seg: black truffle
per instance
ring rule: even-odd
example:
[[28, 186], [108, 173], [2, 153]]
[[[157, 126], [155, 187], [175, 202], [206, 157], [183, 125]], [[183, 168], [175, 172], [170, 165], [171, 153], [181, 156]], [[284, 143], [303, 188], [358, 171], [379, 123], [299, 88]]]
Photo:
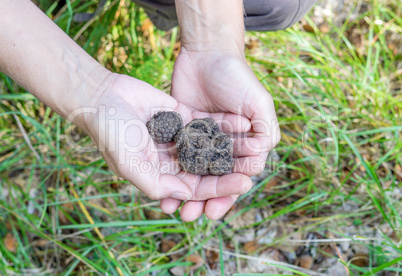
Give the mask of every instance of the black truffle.
[[211, 174], [216, 175], [223, 175], [231, 172], [234, 163], [233, 154], [233, 143], [230, 138], [220, 131], [216, 122], [212, 119], [208, 118], [196, 119], [192, 121], [183, 129], [179, 132], [175, 138], [178, 157], [180, 165], [183, 170], [194, 174], [201, 175]]
[[183, 121], [179, 113], [172, 111], [161, 111], [154, 115], [146, 124], [146, 125], [151, 136], [154, 141], [159, 144], [164, 144], [169, 142], [173, 142], [175, 137], [179, 131], [183, 129], [184, 125]]

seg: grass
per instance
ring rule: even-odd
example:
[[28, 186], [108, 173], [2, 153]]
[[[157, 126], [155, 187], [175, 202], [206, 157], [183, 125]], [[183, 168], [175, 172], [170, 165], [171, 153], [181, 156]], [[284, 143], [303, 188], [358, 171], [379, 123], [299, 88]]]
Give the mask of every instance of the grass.
[[[257, 264], [265, 263], [270, 275], [310, 275], [325, 274], [331, 260], [343, 263], [349, 275], [400, 275], [402, 271], [402, 157], [401, 123], [402, 113], [400, 38], [402, 23], [397, 0], [377, 1], [366, 1], [367, 9], [354, 17], [347, 17], [340, 23], [330, 19], [326, 23], [329, 30], [325, 31], [307, 16], [304, 28], [300, 24], [286, 30], [272, 33], [248, 33], [247, 58], [251, 67], [275, 100], [283, 138], [276, 150], [280, 157], [279, 161], [267, 162], [271, 172], [254, 186], [251, 192], [243, 196], [224, 219], [217, 222], [201, 219], [192, 223], [183, 223], [177, 213], [168, 217], [160, 211], [158, 203], [147, 200], [129, 184], [112, 174], [98, 153], [77, 153], [66, 144], [65, 133], [71, 130], [83, 146], [91, 144], [90, 140], [4, 75], [0, 76], [0, 275], [95, 275], [169, 274], [170, 268], [183, 273], [200, 258], [205, 263], [187, 273], [203, 275], [216, 271], [223, 274], [250, 275]], [[67, 1], [67, 5], [59, 7], [51, 1], [41, 0], [39, 5], [64, 30], [103, 65], [116, 72], [133, 76], [167, 92], [170, 88], [170, 77], [178, 47], [178, 30], [163, 32], [148, 24], [144, 12], [129, 1], [109, 1], [101, 14], [88, 23], [73, 23], [74, 13], [96, 11], [96, 1]], [[306, 252], [314, 257], [315, 266], [305, 269], [298, 267], [297, 258]], [[255, 246], [251, 248], [245, 238], [251, 230]], [[275, 258], [266, 254], [275, 252], [287, 258]], [[350, 245], [344, 253], [341, 247], [346, 241]]]

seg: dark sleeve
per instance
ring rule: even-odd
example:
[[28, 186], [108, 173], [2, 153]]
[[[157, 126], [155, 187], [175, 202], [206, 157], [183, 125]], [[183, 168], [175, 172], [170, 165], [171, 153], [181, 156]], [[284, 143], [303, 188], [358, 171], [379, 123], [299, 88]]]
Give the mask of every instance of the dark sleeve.
[[300, 20], [311, 8], [316, 1], [317, 0], [244, 0], [245, 16], [244, 18], [246, 30], [265, 31], [273, 31], [285, 29], [291, 26]]

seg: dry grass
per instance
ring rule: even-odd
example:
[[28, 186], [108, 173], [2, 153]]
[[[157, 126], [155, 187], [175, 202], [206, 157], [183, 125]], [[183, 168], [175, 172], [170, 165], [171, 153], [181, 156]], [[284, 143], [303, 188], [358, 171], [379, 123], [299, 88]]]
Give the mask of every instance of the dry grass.
[[[130, 275], [134, 274], [181, 275], [185, 273], [201, 275], [256, 273], [299, 275], [399, 275], [402, 271], [402, 200], [401, 125], [402, 107], [401, 84], [401, 18], [397, 0], [383, 1], [342, 1], [321, 3], [303, 22], [285, 31], [247, 34], [247, 58], [254, 71], [275, 99], [282, 132], [282, 141], [267, 163], [267, 171], [254, 179], [256, 185], [250, 193], [242, 197], [224, 219], [216, 222], [202, 218], [193, 223], [182, 223], [178, 215], [164, 216], [156, 202], [149, 201], [132, 186], [111, 173], [98, 153], [78, 153], [68, 146], [64, 136], [72, 130], [72, 137], [82, 145], [92, 144], [80, 130], [75, 129], [4, 75], [0, 79], [0, 275], [64, 275], [77, 274]], [[140, 9], [128, 1], [109, 1], [104, 11], [90, 23], [77, 24], [71, 20], [74, 13], [97, 9], [94, 2], [71, 1], [71, 5], [59, 7], [42, 0], [41, 7], [94, 57], [111, 70], [137, 77], [165, 91], [170, 89], [170, 76], [179, 46], [176, 29], [167, 33], [156, 30]], [[324, 15], [329, 11], [335, 12], [333, 18]]]

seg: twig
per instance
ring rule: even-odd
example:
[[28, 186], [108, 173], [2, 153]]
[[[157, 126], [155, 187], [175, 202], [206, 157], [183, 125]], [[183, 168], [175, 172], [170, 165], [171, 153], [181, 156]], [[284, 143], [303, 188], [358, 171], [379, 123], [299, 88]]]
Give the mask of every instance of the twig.
[[19, 118], [16, 114], [13, 114], [14, 117], [21, 132], [28, 146], [34, 154], [39, 163], [40, 160], [40, 157], [36, 150], [33, 147], [25, 130]]
[[287, 243], [304, 243], [308, 242], [321, 243], [340, 242], [353, 241], [364, 241], [379, 240], [376, 238], [361, 238], [355, 237], [357, 238], [341, 238], [327, 239], [323, 239], [305, 240], [286, 240]]
[[[306, 269], [293, 265], [284, 262], [276, 261], [271, 259], [255, 257], [236, 253], [228, 251], [223, 251], [223, 254], [249, 260], [258, 261], [262, 263], [269, 263], [278, 265], [286, 267], [303, 272], [311, 276], [326, 276], [326, 274], [324, 274], [307, 269]], [[217, 248], [212, 247], [210, 246], [205, 245], [201, 246], [205, 249], [208, 249], [219, 253], [221, 251]]]
[[84, 33], [87, 28], [91, 25], [100, 17], [111, 7], [115, 5], [116, 3], [120, 1], [121, 0], [115, 0], [105, 9], [103, 9], [103, 11], [98, 13], [97, 15], [92, 18], [85, 24], [84, 25], [77, 33], [74, 37], [73, 40], [76, 41], [78, 40], [80, 36]]

